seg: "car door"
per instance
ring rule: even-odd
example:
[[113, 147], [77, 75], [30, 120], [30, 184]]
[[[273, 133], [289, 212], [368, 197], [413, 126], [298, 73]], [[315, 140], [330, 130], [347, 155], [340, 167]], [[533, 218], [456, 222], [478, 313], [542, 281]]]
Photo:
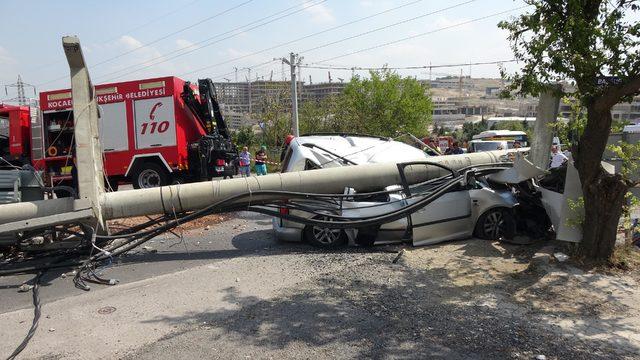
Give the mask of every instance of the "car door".
[[[460, 190], [446, 193], [426, 206], [413, 213], [411, 216], [413, 239], [413, 245], [418, 246], [431, 244], [456, 239], [466, 238], [471, 235], [473, 227], [472, 221], [471, 200], [468, 190]], [[415, 203], [424, 197], [413, 197], [407, 200], [410, 203]]]

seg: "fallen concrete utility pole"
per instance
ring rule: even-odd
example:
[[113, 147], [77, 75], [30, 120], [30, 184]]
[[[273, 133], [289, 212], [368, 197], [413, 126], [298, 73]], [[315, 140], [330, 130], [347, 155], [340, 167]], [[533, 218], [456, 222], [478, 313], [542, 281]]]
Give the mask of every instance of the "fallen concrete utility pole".
[[[97, 132], [97, 112], [94, 112], [95, 98], [83, 58], [78, 37], [64, 37], [63, 43], [71, 68], [74, 109], [75, 135], [77, 144], [85, 144], [79, 151], [90, 150], [78, 157], [77, 170], [81, 183], [79, 200], [66, 198], [17, 203], [0, 206], [0, 233], [11, 233], [61, 224], [84, 222], [101, 223], [110, 219], [157, 214], [168, 214], [201, 209], [236, 195], [247, 194], [261, 190], [341, 194], [346, 186], [362, 192], [381, 189], [386, 186], [401, 183], [400, 173], [396, 164], [392, 163], [363, 165], [274, 174], [258, 177], [241, 178], [175, 185], [156, 188], [105, 193], [101, 183], [103, 179], [98, 175], [103, 174], [101, 156], [91, 151], [99, 140]], [[500, 163], [506, 156], [506, 150], [480, 153], [434, 157], [431, 161], [455, 170], [475, 165]], [[404, 172], [408, 183], [413, 184], [446, 175], [446, 171], [440, 167], [427, 165], [409, 165]], [[264, 197], [260, 199], [249, 196], [248, 200], [241, 200], [246, 204], [259, 200], [269, 200]], [[275, 195], [273, 200], [282, 200]]]
[[[303, 192], [330, 194], [342, 193], [345, 187], [351, 187], [360, 192], [379, 189], [392, 184], [400, 184], [401, 180], [397, 165], [393, 163], [385, 163], [302, 171], [303, 172], [279, 173], [258, 177], [238, 178], [168, 186], [155, 188], [102, 193], [99, 207], [105, 220], [127, 217], [197, 210], [232, 196], [254, 192], [261, 190]], [[90, 205], [86, 200], [75, 200], [67, 198], [9, 204], [0, 206], [0, 233], [15, 231], [33, 226], [34, 218], [49, 217], [61, 217], [65, 214], [79, 213], [85, 219]], [[501, 162], [500, 158], [507, 154], [503, 151], [434, 157], [432, 162], [444, 165], [452, 169], [457, 170], [474, 165], [497, 163]], [[404, 171], [410, 185], [445, 175], [446, 171], [436, 166], [424, 165], [410, 165]], [[257, 197], [244, 202], [264, 200]], [[78, 172], [84, 171], [79, 167]]]

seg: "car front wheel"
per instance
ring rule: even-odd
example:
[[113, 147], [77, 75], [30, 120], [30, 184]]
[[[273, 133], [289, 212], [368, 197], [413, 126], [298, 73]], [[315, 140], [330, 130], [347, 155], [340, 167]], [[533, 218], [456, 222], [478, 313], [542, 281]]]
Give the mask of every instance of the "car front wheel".
[[515, 220], [511, 212], [505, 209], [491, 209], [483, 214], [479, 219], [476, 225], [475, 232], [476, 236], [482, 239], [491, 240], [510, 239], [515, 236]]
[[[346, 233], [341, 229], [330, 228], [310, 225], [305, 227], [304, 234], [305, 240], [314, 246], [327, 249], [334, 249], [344, 245], [347, 241]], [[320, 216], [314, 219], [327, 220], [329, 219], [327, 217]]]

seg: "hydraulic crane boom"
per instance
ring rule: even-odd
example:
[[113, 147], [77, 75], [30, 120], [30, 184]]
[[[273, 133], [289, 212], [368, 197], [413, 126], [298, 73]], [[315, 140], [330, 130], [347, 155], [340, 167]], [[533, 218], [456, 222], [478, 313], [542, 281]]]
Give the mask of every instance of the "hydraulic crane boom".
[[209, 135], [217, 134], [226, 139], [230, 139], [228, 128], [220, 110], [220, 107], [217, 98], [215, 86], [210, 78], [198, 80], [199, 100], [196, 97], [190, 82], [186, 82], [183, 90], [182, 97], [186, 104], [207, 131]]
[[191, 170], [199, 180], [207, 180], [213, 177], [222, 176], [234, 176], [236, 171], [237, 148], [232, 142], [228, 128], [221, 112], [216, 93], [215, 87], [211, 79], [198, 79], [198, 88], [199, 96], [197, 96], [190, 82], [185, 83], [181, 96], [201, 126], [206, 130], [206, 134], [197, 142], [190, 144], [190, 162], [192, 166]]

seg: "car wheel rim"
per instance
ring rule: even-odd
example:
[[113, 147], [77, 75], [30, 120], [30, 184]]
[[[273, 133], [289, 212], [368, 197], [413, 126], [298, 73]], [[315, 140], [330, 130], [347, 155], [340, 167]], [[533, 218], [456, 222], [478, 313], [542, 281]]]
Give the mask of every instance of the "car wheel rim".
[[504, 230], [504, 218], [503, 214], [499, 211], [495, 211], [488, 214], [484, 224], [484, 233], [489, 237], [493, 239], [497, 239], [501, 237], [504, 233], [503, 228]]
[[313, 226], [312, 231], [313, 229], [313, 235], [317, 242], [327, 245], [332, 244], [338, 241], [340, 237], [341, 233], [341, 229], [335, 229]]
[[149, 188], [156, 187], [160, 186], [161, 182], [160, 175], [156, 171], [149, 169], [145, 169], [140, 173], [139, 178], [139, 182], [140, 188]]

